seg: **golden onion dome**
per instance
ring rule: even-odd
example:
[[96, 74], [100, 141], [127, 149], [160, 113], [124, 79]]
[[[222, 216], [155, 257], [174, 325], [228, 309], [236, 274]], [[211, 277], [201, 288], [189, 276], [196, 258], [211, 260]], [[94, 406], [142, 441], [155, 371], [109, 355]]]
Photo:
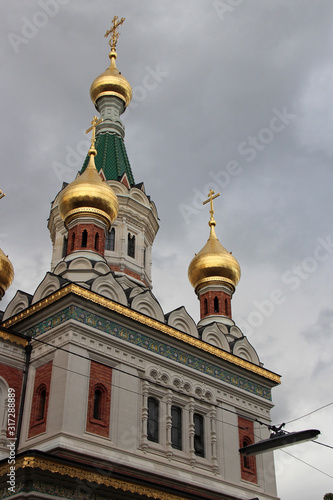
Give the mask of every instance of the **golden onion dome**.
[[116, 64], [117, 53], [112, 49], [109, 55], [110, 59], [110, 65], [108, 69], [94, 80], [90, 89], [90, 95], [93, 102], [96, 106], [97, 99], [102, 96], [107, 95], [113, 95], [118, 97], [124, 101], [126, 108], [129, 104], [132, 97], [132, 89], [128, 81], [117, 69]]
[[233, 257], [231, 253], [226, 250], [219, 241], [215, 232], [215, 227], [216, 223], [214, 219], [209, 220], [210, 230], [210, 235], [206, 244], [201, 250], [192, 260], [188, 269], [188, 274], [189, 280], [196, 292], [205, 285], [225, 283], [232, 286], [234, 290], [240, 279], [240, 267], [238, 261]]
[[3, 297], [7, 289], [8, 289], [12, 282], [14, 277], [14, 270], [12, 264], [9, 259], [0, 248], [0, 299]]
[[108, 229], [117, 216], [119, 207], [117, 196], [113, 190], [101, 177], [98, 173], [95, 165], [94, 158], [97, 152], [93, 147], [89, 151], [90, 159], [87, 167], [83, 173], [72, 182], [60, 193], [59, 204], [59, 210], [62, 218], [66, 225], [74, 218], [82, 216], [92, 216], [97, 217], [107, 223]]

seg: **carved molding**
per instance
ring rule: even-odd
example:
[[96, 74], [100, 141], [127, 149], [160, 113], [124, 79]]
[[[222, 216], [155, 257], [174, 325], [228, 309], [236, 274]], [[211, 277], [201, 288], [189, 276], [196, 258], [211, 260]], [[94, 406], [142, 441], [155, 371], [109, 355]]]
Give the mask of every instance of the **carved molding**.
[[10, 327], [55, 302], [61, 298], [71, 293], [91, 301], [140, 323], [164, 333], [183, 342], [214, 355], [231, 363], [272, 381], [277, 384], [281, 384], [280, 376], [265, 369], [208, 344], [198, 339], [179, 331], [152, 318], [147, 317], [136, 311], [134, 311], [123, 305], [116, 303], [109, 299], [100, 296], [75, 284], [70, 284], [11, 318], [3, 323], [3, 327]]

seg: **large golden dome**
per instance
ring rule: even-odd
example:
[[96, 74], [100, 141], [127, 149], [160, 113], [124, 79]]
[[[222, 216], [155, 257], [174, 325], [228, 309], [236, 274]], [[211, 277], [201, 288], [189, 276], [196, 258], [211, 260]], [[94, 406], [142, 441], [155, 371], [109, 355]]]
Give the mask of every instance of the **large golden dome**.
[[66, 224], [75, 217], [82, 216], [92, 215], [101, 219], [110, 227], [111, 223], [115, 220], [118, 213], [119, 206], [117, 197], [113, 190], [99, 175], [95, 166], [94, 157], [97, 151], [92, 147], [89, 151], [90, 157], [89, 164], [83, 173], [72, 182], [61, 192], [59, 200], [59, 210], [62, 218]]
[[14, 277], [14, 270], [12, 264], [8, 258], [0, 248], [0, 300], [4, 295], [6, 290], [8, 289], [12, 282]]
[[210, 235], [206, 244], [196, 256], [192, 260], [189, 266], [188, 273], [189, 281], [196, 291], [208, 284], [218, 284], [225, 283], [232, 286], [234, 290], [240, 279], [240, 267], [238, 261], [222, 246], [217, 237], [215, 231], [215, 219], [209, 220], [210, 230]]
[[95, 105], [98, 98], [105, 95], [113, 95], [118, 97], [124, 101], [126, 108], [132, 99], [132, 90], [130, 85], [126, 78], [121, 75], [116, 66], [116, 62], [117, 54], [112, 49], [109, 55], [111, 61], [108, 69], [94, 80], [90, 89], [90, 95], [92, 100]]

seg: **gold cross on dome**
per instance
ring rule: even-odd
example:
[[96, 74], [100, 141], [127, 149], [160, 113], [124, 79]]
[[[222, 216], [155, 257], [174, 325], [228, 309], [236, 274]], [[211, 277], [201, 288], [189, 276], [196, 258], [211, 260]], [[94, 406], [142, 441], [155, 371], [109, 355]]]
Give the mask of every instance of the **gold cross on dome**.
[[2, 190], [0, 190], [0, 199], [1, 199], [5, 196], [5, 192], [4, 194]]
[[208, 204], [206, 203], [210, 202], [210, 213], [211, 215], [210, 220], [212, 220], [214, 219], [213, 214], [214, 216], [213, 201], [213, 200], [219, 196], [220, 196], [220, 193], [215, 194], [215, 191], [211, 189], [210, 190], [210, 191], [208, 195], [207, 194], [208, 199], [202, 203], [204, 204], [202, 205]]
[[114, 16], [113, 20], [112, 21], [113, 25], [110, 30], [107, 30], [104, 36], [107, 37], [111, 34], [111, 36], [109, 42], [108, 42], [111, 48], [111, 51], [115, 51], [116, 49], [117, 42], [120, 34], [118, 30], [116, 29], [121, 25], [122, 25], [125, 20], [125, 18], [121, 18], [119, 22], [118, 20], [118, 16]]
[[91, 146], [91, 148], [95, 148], [96, 134], [96, 126], [102, 122], [103, 120], [102, 118], [100, 119], [97, 118], [97, 116], [94, 116], [92, 122], [91, 120], [91, 124], [92, 126], [86, 130], [86, 133], [92, 131]]

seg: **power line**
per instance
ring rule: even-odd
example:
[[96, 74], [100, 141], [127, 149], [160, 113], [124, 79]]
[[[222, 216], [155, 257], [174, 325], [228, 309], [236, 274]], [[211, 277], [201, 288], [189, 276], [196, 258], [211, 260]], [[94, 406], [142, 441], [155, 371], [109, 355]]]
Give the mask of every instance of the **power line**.
[[312, 442], [317, 444], [320, 445], [324, 446], [325, 447], [329, 447], [327, 448], [333, 449], [333, 446], [328, 445], [314, 440], [312, 440]]
[[314, 410], [301, 416], [287, 422], [285, 423], [288, 424], [294, 422], [300, 419], [304, 418], [321, 410], [333, 404], [333, 402], [331, 402]]
[[333, 476], [330, 475], [314, 466], [295, 456], [289, 453], [284, 450], [279, 450], [281, 451], [284, 453], [285, 453], [295, 459], [306, 465], [319, 472], [332, 479], [333, 479]]

